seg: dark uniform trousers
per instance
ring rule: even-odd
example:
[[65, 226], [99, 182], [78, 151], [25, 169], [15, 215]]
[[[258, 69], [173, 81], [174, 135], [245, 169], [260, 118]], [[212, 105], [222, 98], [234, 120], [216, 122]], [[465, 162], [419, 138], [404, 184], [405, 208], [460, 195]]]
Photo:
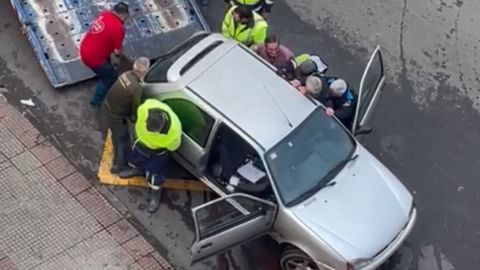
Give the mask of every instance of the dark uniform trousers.
[[128, 123], [128, 119], [123, 116], [120, 116], [112, 114], [105, 101], [102, 105], [102, 111], [104, 127], [110, 129], [111, 133], [111, 137], [113, 146], [113, 165], [121, 167], [127, 166], [126, 157], [127, 152], [130, 144], [130, 139]]
[[130, 165], [145, 171], [145, 175], [150, 188], [154, 190], [159, 190], [161, 186], [165, 180], [165, 175], [170, 156], [168, 152], [164, 149], [154, 150], [150, 149], [142, 144], [141, 142], [137, 141], [133, 145], [129, 150], [126, 156]]

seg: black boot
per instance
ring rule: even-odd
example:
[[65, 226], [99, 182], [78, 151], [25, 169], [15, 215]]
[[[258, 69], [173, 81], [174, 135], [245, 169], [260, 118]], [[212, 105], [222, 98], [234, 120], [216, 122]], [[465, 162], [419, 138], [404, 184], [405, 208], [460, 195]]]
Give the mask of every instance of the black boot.
[[132, 168], [130, 167], [128, 168], [118, 172], [118, 176], [123, 179], [130, 178], [138, 176], [145, 176], [145, 172], [144, 171], [137, 168]]
[[111, 167], [110, 172], [112, 174], [117, 174], [122, 171], [125, 171], [131, 169], [131, 167], [125, 162], [113, 162]]
[[128, 169], [128, 167], [119, 165], [120, 164], [112, 164], [110, 171], [111, 174], [116, 174], [120, 172], [121, 171]]

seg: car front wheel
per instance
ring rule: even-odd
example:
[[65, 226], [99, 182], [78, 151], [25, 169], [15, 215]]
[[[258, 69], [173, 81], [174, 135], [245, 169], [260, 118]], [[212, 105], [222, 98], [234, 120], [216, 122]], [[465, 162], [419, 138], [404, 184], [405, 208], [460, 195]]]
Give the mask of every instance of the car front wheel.
[[281, 266], [283, 270], [321, 270], [311, 258], [303, 252], [298, 249], [294, 248], [286, 248], [283, 252], [280, 261]]

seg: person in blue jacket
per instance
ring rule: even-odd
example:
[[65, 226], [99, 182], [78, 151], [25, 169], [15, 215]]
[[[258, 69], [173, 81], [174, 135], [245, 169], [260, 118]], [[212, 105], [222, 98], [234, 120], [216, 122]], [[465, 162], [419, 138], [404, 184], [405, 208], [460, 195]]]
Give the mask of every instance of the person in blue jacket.
[[354, 119], [356, 104], [356, 97], [352, 89], [349, 88], [345, 80], [334, 77], [311, 75], [306, 80], [306, 93], [321, 102], [326, 107], [326, 113], [331, 116], [335, 115], [342, 123], [346, 128], [351, 129]]

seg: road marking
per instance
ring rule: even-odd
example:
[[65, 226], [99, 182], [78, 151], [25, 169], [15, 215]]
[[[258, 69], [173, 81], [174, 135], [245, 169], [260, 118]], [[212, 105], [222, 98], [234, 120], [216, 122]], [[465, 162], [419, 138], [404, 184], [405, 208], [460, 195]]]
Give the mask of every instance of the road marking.
[[445, 255], [437, 249], [437, 250], [431, 245], [421, 248], [421, 255], [418, 261], [418, 270], [454, 270], [455, 268]]
[[[112, 155], [113, 155], [110, 131], [109, 130], [106, 139], [105, 138], [104, 148], [97, 175], [101, 183], [106, 185], [129, 186], [144, 187], [148, 187], [144, 177], [135, 177], [127, 179], [123, 179], [117, 176], [110, 173], [110, 169], [112, 164]], [[162, 186], [163, 188], [179, 190], [204, 191], [209, 191], [209, 188], [200, 181], [195, 179], [166, 179], [165, 183]]]

